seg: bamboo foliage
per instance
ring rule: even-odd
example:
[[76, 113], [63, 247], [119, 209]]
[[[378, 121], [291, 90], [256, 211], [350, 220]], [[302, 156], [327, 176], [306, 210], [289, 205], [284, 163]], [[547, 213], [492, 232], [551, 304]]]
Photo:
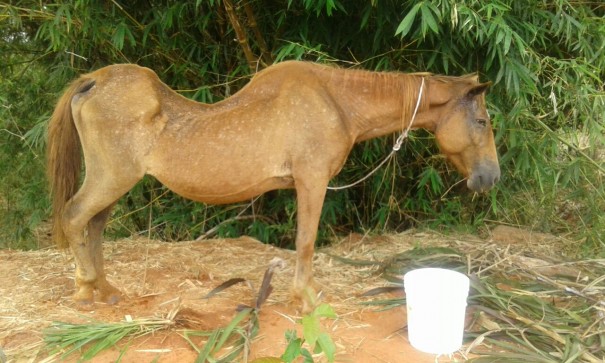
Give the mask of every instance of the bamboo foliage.
[[[0, 211], [3, 245], [26, 245], [37, 225], [47, 217], [47, 201], [36, 197], [45, 194], [40, 154], [43, 147], [43, 126], [61, 89], [76, 75], [111, 63], [133, 62], [155, 69], [163, 80], [189, 98], [204, 102], [216, 102], [238, 91], [256, 70], [279, 60], [298, 59], [378, 70], [421, 71], [450, 74], [476, 72], [495, 83], [488, 98], [504, 173], [500, 185], [486, 196], [470, 196], [438, 153], [430, 134], [415, 131], [393, 162], [362, 185], [347, 191], [328, 193], [320, 235], [324, 239], [334, 233], [369, 229], [400, 230], [415, 225], [443, 226], [464, 224], [476, 228], [492, 222], [522, 225], [549, 232], [573, 233], [585, 242], [579, 252], [588, 254], [600, 251], [603, 243], [605, 196], [603, 177], [605, 99], [603, 85], [605, 62], [605, 7], [600, 3], [569, 0], [540, 1], [488, 0], [345, 2], [335, 0], [269, 1], [200, 0], [196, 1], [134, 1], [130, 2], [87, 0], [46, 2], [23, 0], [0, 4], [0, 97], [2, 188]], [[147, 231], [163, 239], [193, 239], [216, 227], [220, 236], [251, 234], [264, 240], [286, 246], [291, 244], [294, 202], [289, 192], [273, 192], [251, 204], [223, 207], [202, 206], [177, 198], [151, 179], [144, 180], [121, 202], [109, 228], [114, 237]], [[335, 184], [343, 184], [359, 178], [380, 161], [393, 143], [388, 137], [358, 145]], [[246, 208], [248, 214], [233, 218]]]

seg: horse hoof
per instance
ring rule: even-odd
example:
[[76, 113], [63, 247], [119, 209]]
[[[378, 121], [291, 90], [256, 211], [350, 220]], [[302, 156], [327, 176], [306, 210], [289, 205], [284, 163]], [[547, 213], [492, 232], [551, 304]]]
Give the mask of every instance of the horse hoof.
[[301, 314], [308, 314], [312, 312], [315, 308], [317, 304], [318, 300], [318, 295], [315, 289], [310, 285], [300, 291], [294, 290], [292, 293], [292, 302], [295, 307], [300, 310]]
[[103, 302], [109, 305], [114, 305], [118, 303], [121, 299], [121, 295], [120, 291], [112, 287], [108, 288], [106, 291], [99, 290], [99, 293], [98, 300]]
[[73, 295], [73, 299], [78, 307], [86, 310], [91, 308], [94, 304], [94, 293], [92, 289], [86, 286], [84, 287], [80, 287], [77, 292]]
[[75, 298], [74, 296], [74, 302], [75, 300], [77, 310], [89, 311], [94, 309], [94, 301], [91, 299], [87, 299]]
[[114, 305], [118, 303], [121, 299], [121, 296], [118, 294], [112, 294], [102, 300], [109, 305]]
[[121, 299], [121, 294], [120, 290], [115, 287], [105, 280], [101, 279], [96, 283], [97, 296], [98, 300], [109, 305], [114, 305], [118, 303]]

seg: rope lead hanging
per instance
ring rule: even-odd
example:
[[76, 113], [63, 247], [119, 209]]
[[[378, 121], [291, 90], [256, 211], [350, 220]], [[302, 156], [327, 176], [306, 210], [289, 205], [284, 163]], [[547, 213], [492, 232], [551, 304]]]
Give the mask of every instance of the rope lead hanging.
[[408, 136], [410, 130], [415, 120], [420, 104], [423, 93], [425, 83], [425, 79], [426, 78], [422, 77], [422, 81], [420, 87], [418, 96], [414, 111], [410, 122], [404, 131], [403, 129], [402, 132], [396, 140], [393, 146], [391, 151], [386, 158], [381, 161], [376, 167], [365, 176], [357, 181], [347, 185], [334, 187], [328, 186], [327, 189], [330, 190], [341, 190], [349, 188], [359, 184], [367, 179], [371, 176], [389, 160], [396, 152], [400, 150], [403, 142]]

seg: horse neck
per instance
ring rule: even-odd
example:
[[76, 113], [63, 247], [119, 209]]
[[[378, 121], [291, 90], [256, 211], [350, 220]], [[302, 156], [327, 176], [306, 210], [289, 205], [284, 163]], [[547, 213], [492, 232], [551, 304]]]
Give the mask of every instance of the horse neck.
[[[357, 142], [381, 136], [405, 129], [410, 121], [415, 108], [423, 76], [410, 74], [360, 71], [356, 70], [328, 69], [330, 73], [325, 79], [333, 97], [337, 100], [355, 140]], [[427, 108], [428, 102], [428, 97], [423, 97], [419, 110]]]

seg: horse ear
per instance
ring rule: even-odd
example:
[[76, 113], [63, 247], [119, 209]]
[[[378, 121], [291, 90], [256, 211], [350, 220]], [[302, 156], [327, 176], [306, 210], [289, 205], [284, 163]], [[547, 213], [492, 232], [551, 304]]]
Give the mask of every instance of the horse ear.
[[467, 97], [473, 98], [474, 97], [481, 94], [486, 92], [487, 89], [491, 86], [492, 82], [488, 80], [488, 82], [478, 84], [471, 87], [467, 92]]
[[476, 72], [474, 73], [468, 74], [463, 76], [463, 78], [468, 79], [474, 82], [474, 83], [478, 83], [479, 81], [479, 76], [478, 72]]

